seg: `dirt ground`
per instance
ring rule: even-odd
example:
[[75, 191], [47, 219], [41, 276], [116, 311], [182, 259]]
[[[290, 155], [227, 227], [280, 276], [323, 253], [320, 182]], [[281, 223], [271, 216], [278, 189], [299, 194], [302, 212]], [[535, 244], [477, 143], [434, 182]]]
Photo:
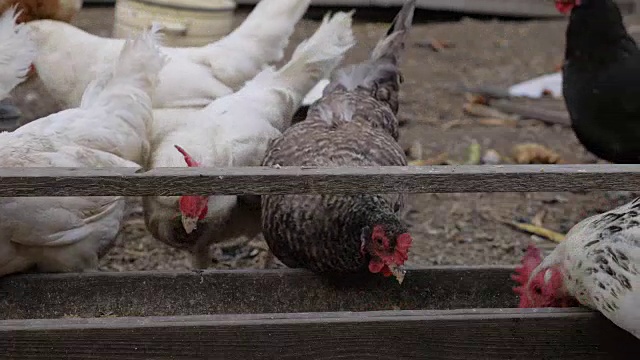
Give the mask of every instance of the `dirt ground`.
[[[463, 112], [464, 96], [451, 91], [452, 87], [462, 85], [483, 85], [506, 86], [552, 71], [562, 61], [566, 20], [527, 21], [463, 19], [415, 24], [402, 67], [405, 79], [401, 95], [400, 121], [404, 122], [401, 134], [401, 143], [406, 149], [413, 148], [409, 155], [430, 158], [446, 153], [446, 158], [456, 161], [465, 161], [469, 146], [475, 141], [481, 145], [482, 153], [492, 149], [503, 155], [510, 155], [515, 145], [528, 142], [543, 144], [557, 152], [566, 163], [592, 163], [597, 160], [581, 147], [570, 128], [559, 126], [548, 126], [536, 121], [523, 121], [516, 126], [485, 126]], [[533, 241], [543, 248], [550, 249], [554, 246], [552, 242], [521, 233], [503, 224], [502, 220], [518, 220], [529, 221], [537, 214], [546, 213], [543, 226], [565, 233], [575, 222], [588, 215], [604, 211], [630, 200], [634, 194], [626, 193], [532, 193], [526, 194], [502, 193], [498, 194], [425, 194], [412, 196], [406, 219], [415, 240], [410, 255], [410, 265], [445, 265], [515, 264], [528, 243]], [[102, 260], [101, 267], [104, 271], [190, 269], [189, 259], [186, 253], [174, 250], [153, 239], [145, 229], [139, 204], [134, 201], [126, 228], [126, 237]], [[213, 268], [263, 268], [266, 262], [267, 246], [261, 239], [241, 240], [233, 244], [225, 244], [214, 250], [222, 260]], [[32, 82], [22, 86], [14, 92], [13, 100], [29, 118], [36, 118], [58, 110], [37, 83]], [[358, 43], [346, 60], [347, 63], [364, 59], [386, 28], [386, 23], [359, 20], [354, 27]], [[84, 9], [74, 23], [86, 30], [104, 36], [110, 36], [112, 21], [112, 9]], [[300, 23], [292, 40], [291, 47], [312, 33], [318, 24], [315, 16]], [[455, 46], [436, 52], [425, 45], [433, 38], [451, 43]], [[236, 20], [238, 24], [246, 14], [240, 13]], [[418, 13], [419, 19], [423, 21], [428, 14]]]

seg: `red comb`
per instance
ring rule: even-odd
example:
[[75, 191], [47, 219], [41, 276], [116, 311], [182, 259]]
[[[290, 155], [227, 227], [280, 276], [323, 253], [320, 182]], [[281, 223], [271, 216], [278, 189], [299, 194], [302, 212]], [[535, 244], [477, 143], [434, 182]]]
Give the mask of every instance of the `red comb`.
[[556, 2], [555, 2], [557, 10], [563, 14], [569, 14], [575, 6], [579, 6], [582, 2], [579, 0], [574, 0], [573, 2], [565, 0], [556, 0]]
[[411, 236], [407, 233], [402, 233], [404, 234], [399, 235], [397, 239], [395, 250], [394, 257], [396, 264], [401, 264], [408, 260], [408, 250], [410, 249], [412, 242]]
[[189, 168], [190, 167], [198, 167], [200, 164], [192, 158], [190, 154], [189, 154], [181, 147], [177, 145], [174, 145], [177, 150], [183, 155], [185, 161]]
[[525, 285], [528, 281], [530, 275], [537, 266], [542, 262], [542, 258], [540, 250], [533, 245], [529, 245], [526, 253], [521, 262], [521, 266], [515, 269], [516, 274], [512, 275], [511, 278], [515, 281], [521, 285]]
[[411, 246], [412, 242], [412, 240], [411, 236], [407, 233], [402, 233], [404, 234], [399, 235], [397, 239], [396, 250], [400, 250], [405, 252], [408, 251]]
[[525, 288], [529, 280], [531, 274], [542, 261], [541, 251], [533, 245], [529, 245], [521, 263], [521, 266], [515, 269], [515, 274], [511, 275], [511, 277], [519, 286], [513, 288], [514, 293], [520, 296], [520, 301], [519, 308], [525, 308], [530, 307], [529, 301], [527, 296], [525, 296]]

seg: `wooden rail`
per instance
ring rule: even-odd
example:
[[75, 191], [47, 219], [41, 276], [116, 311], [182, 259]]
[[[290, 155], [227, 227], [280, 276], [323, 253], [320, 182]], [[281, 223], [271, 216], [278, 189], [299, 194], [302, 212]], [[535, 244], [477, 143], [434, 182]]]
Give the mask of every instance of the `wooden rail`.
[[273, 168], [255, 167], [233, 168], [164, 168], [141, 172], [134, 168], [114, 169], [13, 168], [0, 168], [0, 197], [15, 196], [111, 196], [118, 195], [131, 196], [219, 194], [256, 194], [337, 193], [344, 194], [367, 193], [452, 193], [475, 192], [543, 192], [576, 191], [634, 191], [640, 188], [640, 165], [511, 165], [400, 167], [322, 168]]
[[[600, 314], [578, 309], [517, 310], [510, 278], [512, 267], [482, 267], [474, 268], [431, 268], [410, 270], [402, 284], [377, 276], [329, 280], [299, 270], [123, 273], [99, 273], [10, 276], [0, 280], [0, 358], [7, 359], [259, 359], [461, 359], [621, 359], [640, 358], [640, 340], [614, 326]], [[406, 192], [462, 192], [636, 190], [640, 187], [640, 165], [589, 165], [531, 166], [467, 166], [348, 168], [281, 168], [157, 169], [142, 173], [136, 169], [98, 169], [22, 168], [0, 169], [0, 196], [58, 196], [224, 194], [363, 193]]]
[[259, 359], [370, 360], [391, 359], [489, 359], [493, 360], [570, 359], [638, 359], [640, 344], [637, 339], [617, 328], [600, 315], [582, 310], [551, 310], [478, 309], [451, 311], [411, 311], [279, 314], [215, 315], [162, 317], [0, 321], [0, 351], [5, 359], [81, 359], [86, 360], [141, 359]]
[[0, 353], [3, 359], [239, 359], [426, 359], [631, 359], [640, 356], [640, 341], [615, 326], [599, 314], [581, 309], [512, 309], [516, 300], [511, 289], [511, 267], [440, 267], [410, 270], [402, 286], [386, 279], [371, 277], [352, 285], [350, 278], [334, 283], [300, 270], [187, 272], [181, 273], [101, 273], [11, 276], [0, 280], [0, 319]]

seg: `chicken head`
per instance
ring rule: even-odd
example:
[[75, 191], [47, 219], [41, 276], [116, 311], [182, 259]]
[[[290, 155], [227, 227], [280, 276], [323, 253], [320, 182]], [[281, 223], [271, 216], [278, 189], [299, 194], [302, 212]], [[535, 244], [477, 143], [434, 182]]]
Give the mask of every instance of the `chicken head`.
[[369, 237], [363, 234], [361, 249], [361, 253], [367, 252], [371, 257], [368, 267], [371, 273], [382, 273], [383, 276], [388, 277], [394, 275], [401, 284], [403, 280], [405, 272], [403, 266], [408, 257], [408, 251], [412, 243], [412, 237], [406, 232], [393, 236], [395, 232], [383, 225], [375, 225]]
[[563, 274], [558, 264], [548, 268], [539, 268], [542, 261], [542, 257], [539, 249], [530, 244], [523, 259], [520, 267], [516, 268], [516, 274], [512, 275], [512, 279], [520, 285], [514, 288], [514, 292], [520, 296], [519, 308], [568, 307], [574, 306], [578, 304], [574, 298], [565, 294], [563, 283]]
[[[208, 206], [209, 196], [181, 196], [179, 202], [179, 206], [182, 224], [186, 233], [191, 234], [197, 227], [198, 221], [202, 220], [207, 216], [208, 210]], [[191, 157], [182, 147], [175, 145], [175, 147], [183, 156], [188, 167], [196, 167], [200, 164]]]

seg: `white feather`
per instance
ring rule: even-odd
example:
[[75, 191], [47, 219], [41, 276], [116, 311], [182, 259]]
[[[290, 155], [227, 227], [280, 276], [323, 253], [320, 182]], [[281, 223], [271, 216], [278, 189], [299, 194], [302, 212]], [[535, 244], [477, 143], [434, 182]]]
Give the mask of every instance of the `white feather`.
[[23, 81], [28, 72], [29, 68], [36, 56], [36, 49], [35, 44], [30, 40], [28, 29], [22, 25], [16, 25], [15, 21], [19, 14], [14, 6], [3, 13], [0, 17], [0, 99], [6, 98], [11, 90]]
[[309, 106], [318, 100], [323, 96], [323, 92], [324, 90], [330, 82], [331, 81], [327, 79], [323, 79], [308, 93], [307, 94], [303, 100], [302, 105], [305, 106]]
[[[165, 60], [157, 48], [154, 31], [126, 43], [113, 70], [104, 73], [87, 89], [80, 108], [66, 110], [32, 122], [10, 133], [0, 133], [0, 167], [66, 167], [83, 168], [122, 167], [137, 168], [148, 154], [149, 144], [146, 130], [151, 121], [151, 96]], [[41, 271], [61, 272], [86, 270], [97, 266], [98, 257], [106, 251], [118, 235], [123, 223], [125, 199], [119, 196], [103, 197], [23, 198], [0, 198], [0, 276], [25, 270], [34, 265]]]
[[155, 32], [146, 32], [134, 40], [127, 41], [114, 67], [104, 72], [87, 87], [80, 108], [66, 110], [35, 121], [16, 129], [16, 134], [31, 134], [45, 137], [53, 136], [66, 142], [111, 153], [128, 160], [141, 164], [146, 163], [150, 152], [149, 135], [152, 122], [152, 96], [158, 80], [158, 75], [167, 60], [160, 52], [156, 43]]
[[[163, 47], [162, 51], [169, 57], [169, 62], [160, 75], [160, 80], [154, 101], [154, 108], [178, 108], [189, 107], [202, 108], [218, 97], [227, 95], [253, 77], [267, 65], [280, 59], [296, 24], [306, 11], [311, 0], [262, 0], [241, 26], [226, 37], [209, 45], [198, 48], [179, 48]], [[39, 50], [35, 63], [39, 76], [51, 94], [68, 108], [79, 106], [83, 91], [103, 67], [114, 64], [126, 40], [97, 37], [67, 23], [47, 20], [37, 20], [26, 24], [32, 31]]]

